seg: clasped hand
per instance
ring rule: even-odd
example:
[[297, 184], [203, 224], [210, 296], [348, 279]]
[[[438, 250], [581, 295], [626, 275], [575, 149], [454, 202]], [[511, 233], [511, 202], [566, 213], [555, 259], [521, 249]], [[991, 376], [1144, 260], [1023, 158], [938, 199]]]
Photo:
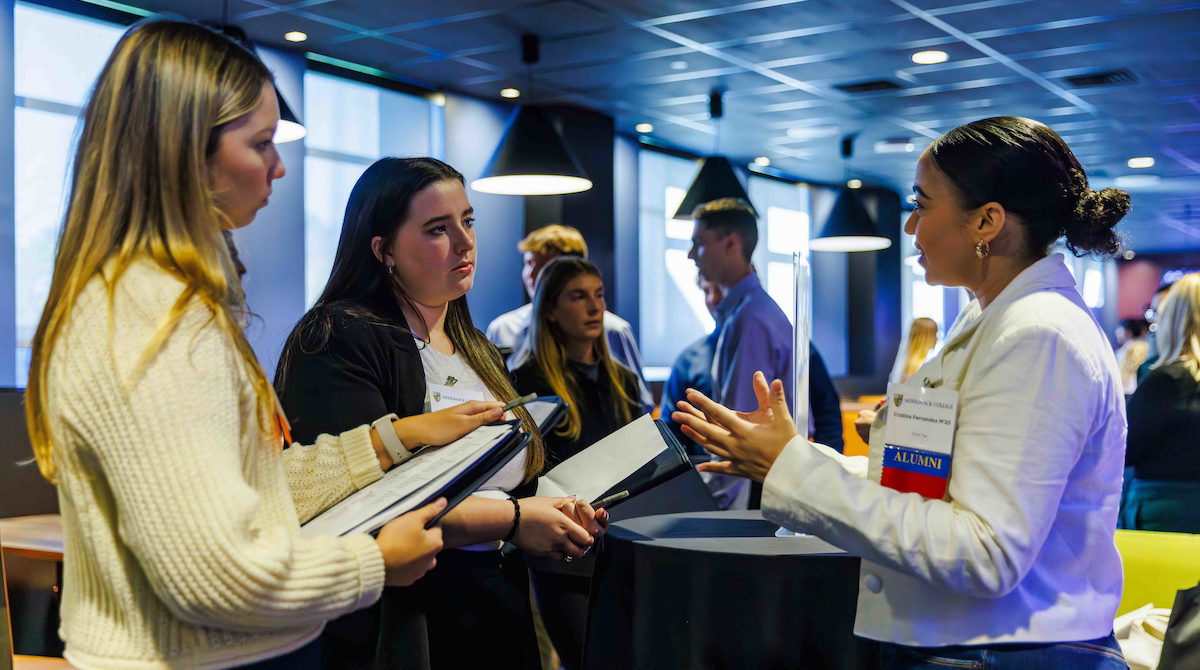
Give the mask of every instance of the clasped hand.
[[769, 387], [762, 371], [754, 375], [754, 388], [760, 408], [751, 413], [735, 412], [715, 402], [694, 389], [687, 389], [687, 401], [677, 402], [678, 410], [672, 414], [672, 419], [681, 425], [683, 432], [712, 454], [724, 460], [719, 462], [702, 463], [696, 467], [700, 471], [744, 477], [759, 482], [763, 481], [776, 459], [788, 442], [799, 433], [789, 413], [781, 380], [775, 380]]
[[531, 555], [558, 559], [582, 557], [591, 547], [596, 539], [606, 532], [609, 520], [607, 510], [595, 510], [586, 502], [571, 496], [566, 498], [534, 497], [521, 499], [521, 520], [513, 544]]

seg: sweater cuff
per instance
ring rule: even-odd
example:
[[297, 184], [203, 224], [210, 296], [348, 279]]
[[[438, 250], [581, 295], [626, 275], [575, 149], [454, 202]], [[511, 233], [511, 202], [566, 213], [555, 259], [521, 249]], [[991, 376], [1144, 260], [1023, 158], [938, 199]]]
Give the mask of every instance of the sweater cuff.
[[358, 560], [360, 592], [359, 599], [352, 609], [356, 610], [372, 605], [378, 600], [383, 590], [385, 579], [385, 566], [380, 548], [376, 540], [368, 534], [358, 534], [348, 536], [343, 539], [347, 548]]
[[339, 439], [348, 468], [351, 479], [356, 489], [361, 489], [381, 478], [383, 474], [378, 457], [372, 445], [370, 437], [371, 425], [363, 425], [340, 434]]

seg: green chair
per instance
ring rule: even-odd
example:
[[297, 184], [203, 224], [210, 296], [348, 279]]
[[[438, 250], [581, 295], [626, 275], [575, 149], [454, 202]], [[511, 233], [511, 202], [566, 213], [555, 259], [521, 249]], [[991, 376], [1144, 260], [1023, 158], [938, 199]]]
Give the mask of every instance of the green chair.
[[1121, 556], [1124, 568], [1124, 589], [1117, 615], [1123, 614], [1149, 603], [1166, 608], [1172, 607], [1177, 590], [1192, 588], [1200, 582], [1200, 534], [1145, 531], [1117, 529], [1115, 536], [1115, 543]]

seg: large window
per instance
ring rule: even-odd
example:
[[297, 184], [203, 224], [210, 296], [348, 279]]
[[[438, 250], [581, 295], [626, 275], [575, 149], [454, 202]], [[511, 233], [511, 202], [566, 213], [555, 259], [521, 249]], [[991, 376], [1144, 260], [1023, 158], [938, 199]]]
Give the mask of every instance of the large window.
[[[716, 323], [705, 307], [702, 291], [698, 288], [695, 263], [688, 258], [694, 223], [671, 219], [699, 169], [699, 162], [644, 149], [639, 155], [640, 324], [640, 345], [650, 378], [662, 376], [662, 369], [672, 365], [677, 355], [692, 342], [711, 332]], [[748, 195], [759, 214], [759, 240], [752, 258], [757, 274], [768, 292], [791, 319], [793, 308], [792, 252], [807, 253], [810, 214], [809, 195], [806, 187], [782, 181], [751, 176], [748, 181]]]
[[63, 218], [80, 111], [101, 68], [125, 29], [119, 26], [17, 2], [14, 10], [15, 108], [15, 202], [16, 386], [26, 386], [30, 359], [30, 345], [50, 288], [56, 244]]
[[346, 205], [353, 186], [367, 167], [383, 156], [429, 156], [439, 144], [430, 141], [440, 131], [442, 109], [426, 99], [314, 72], [305, 73], [305, 122], [309, 132], [306, 138], [305, 177], [305, 285], [306, 307], [314, 304], [329, 276], [341, 230]]

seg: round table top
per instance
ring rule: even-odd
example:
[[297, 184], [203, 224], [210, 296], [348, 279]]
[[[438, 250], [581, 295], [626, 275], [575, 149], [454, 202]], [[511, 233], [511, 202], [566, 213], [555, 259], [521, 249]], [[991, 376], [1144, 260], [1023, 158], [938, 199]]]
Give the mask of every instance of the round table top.
[[759, 510], [745, 511], [692, 512], [641, 517], [615, 522], [609, 528], [607, 537], [657, 547], [702, 552], [770, 556], [820, 555], [849, 555], [842, 550], [814, 536], [807, 535], [775, 537], [779, 526], [763, 518]]

